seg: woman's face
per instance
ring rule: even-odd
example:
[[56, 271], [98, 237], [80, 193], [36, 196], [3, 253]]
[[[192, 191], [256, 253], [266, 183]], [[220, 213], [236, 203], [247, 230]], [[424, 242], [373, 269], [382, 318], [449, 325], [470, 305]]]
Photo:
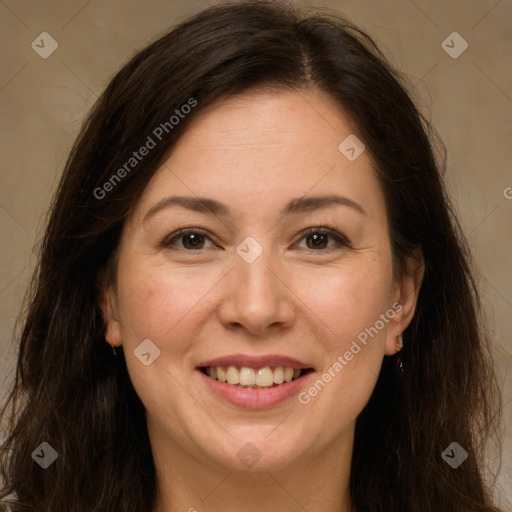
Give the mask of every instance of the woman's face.
[[[107, 319], [107, 339], [113, 344], [123, 346], [130, 378], [147, 411], [148, 429], [154, 454], [169, 453], [232, 469], [278, 469], [309, 462], [333, 449], [351, 450], [355, 420], [371, 396], [385, 354], [394, 354], [397, 338], [412, 318], [418, 288], [410, 276], [393, 282], [391, 249], [383, 194], [373, 170], [369, 153], [346, 138], [355, 132], [351, 122], [334, 103], [317, 91], [259, 92], [230, 97], [203, 111], [150, 182], [143, 197], [125, 224], [119, 252], [116, 290], [108, 293], [104, 308]], [[245, 386], [223, 383], [223, 367], [231, 383], [241, 379]], [[279, 383], [301, 371], [296, 381]]]

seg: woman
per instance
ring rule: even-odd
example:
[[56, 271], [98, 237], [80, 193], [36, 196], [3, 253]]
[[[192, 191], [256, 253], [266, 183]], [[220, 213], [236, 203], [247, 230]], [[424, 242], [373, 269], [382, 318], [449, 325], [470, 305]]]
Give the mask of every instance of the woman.
[[116, 75], [92, 111], [70, 155], [52, 208], [21, 340], [16, 380], [6, 408], [13, 420], [1, 454], [6, 499], [13, 511], [149, 511], [200, 510], [417, 511], [495, 511], [483, 476], [482, 449], [497, 420], [499, 401], [466, 244], [441, 181], [430, 136], [431, 130], [409, 98], [400, 75], [389, 66], [371, 39], [343, 19], [314, 13], [309, 16], [275, 2], [241, 2], [209, 8], [179, 26], [134, 56]]

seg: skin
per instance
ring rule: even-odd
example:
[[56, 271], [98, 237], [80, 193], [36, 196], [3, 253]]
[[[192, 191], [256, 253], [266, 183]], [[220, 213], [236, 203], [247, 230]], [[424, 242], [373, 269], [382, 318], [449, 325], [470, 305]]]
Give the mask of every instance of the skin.
[[[198, 116], [164, 165], [155, 174], [124, 227], [119, 252], [116, 285], [106, 290], [102, 299], [108, 343], [123, 347], [133, 384], [146, 409], [148, 428], [158, 479], [158, 503], [154, 512], [201, 510], [230, 512], [240, 510], [349, 512], [348, 488], [355, 420], [371, 396], [384, 356], [397, 352], [396, 340], [412, 319], [423, 274], [420, 257], [409, 262], [409, 272], [399, 280], [393, 281], [391, 252], [384, 199], [367, 150], [351, 162], [338, 149], [339, 143], [355, 130], [348, 117], [336, 104], [319, 91], [255, 91], [219, 101]], [[255, 355], [280, 354], [299, 359], [315, 369], [303, 389], [307, 389], [346, 352], [357, 335], [375, 323], [397, 301], [403, 307], [367, 345], [306, 405], [293, 397], [278, 406], [256, 411], [236, 407], [211, 392], [195, 369], [200, 361], [235, 353]], [[143, 220], [146, 214], [157, 203], [170, 195], [205, 196], [226, 203], [233, 212], [227, 217], [189, 211], [174, 205]], [[279, 210], [292, 198], [335, 193], [355, 201], [366, 211], [364, 215], [350, 206], [338, 205], [282, 217]], [[351, 247], [336, 244], [336, 238], [325, 238], [319, 249], [302, 231], [312, 227], [333, 228], [349, 239]], [[203, 228], [207, 233], [196, 250], [188, 237], [175, 239], [174, 244], [163, 248], [160, 242], [180, 228]], [[144, 339], [150, 339], [162, 352], [155, 362], [145, 367], [133, 353]], [[248, 235], [256, 239], [264, 251], [253, 263], [247, 263], [235, 250]], [[245, 467], [236, 454], [248, 441], [257, 447], [262, 458], [251, 468]]]

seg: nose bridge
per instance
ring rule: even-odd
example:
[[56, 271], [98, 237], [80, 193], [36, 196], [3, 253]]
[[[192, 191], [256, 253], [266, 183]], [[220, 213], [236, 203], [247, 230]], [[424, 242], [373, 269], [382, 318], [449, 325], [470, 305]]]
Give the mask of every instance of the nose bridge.
[[270, 249], [265, 249], [253, 239], [246, 239], [237, 248], [237, 254], [234, 259], [234, 267], [230, 275], [230, 284], [220, 309], [220, 320], [226, 324], [239, 324], [244, 326], [253, 333], [260, 333], [270, 326], [276, 324], [289, 325], [292, 319], [294, 309], [291, 293], [281, 280], [279, 273], [280, 264]]

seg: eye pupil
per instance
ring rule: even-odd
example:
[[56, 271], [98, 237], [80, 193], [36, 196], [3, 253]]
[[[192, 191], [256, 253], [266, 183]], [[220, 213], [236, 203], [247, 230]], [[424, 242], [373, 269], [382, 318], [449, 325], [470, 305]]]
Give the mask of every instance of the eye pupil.
[[[320, 244], [325, 243], [326, 239], [328, 235], [324, 234], [314, 234], [309, 236], [310, 239], [314, 240], [313, 245], [315, 247], [319, 247]], [[315, 243], [318, 242], [320, 243]]]
[[[304, 244], [304, 239], [308, 249], [317, 251], [315, 249], [333, 249], [333, 247], [329, 247], [329, 241], [335, 241], [334, 248], [350, 247], [350, 243], [341, 235], [335, 231], [317, 228], [303, 232], [301, 240]], [[182, 230], [162, 242], [162, 247], [171, 248], [181, 244], [181, 250], [193, 250], [200, 251], [206, 247], [203, 247], [205, 240], [211, 238], [200, 231], [192, 230]]]
[[189, 234], [187, 234], [182, 237], [183, 242], [184, 240], [184, 245], [187, 246], [187, 240], [193, 242], [189, 245], [194, 248], [197, 248], [198, 244], [202, 243], [201, 242], [201, 237], [204, 235]]

